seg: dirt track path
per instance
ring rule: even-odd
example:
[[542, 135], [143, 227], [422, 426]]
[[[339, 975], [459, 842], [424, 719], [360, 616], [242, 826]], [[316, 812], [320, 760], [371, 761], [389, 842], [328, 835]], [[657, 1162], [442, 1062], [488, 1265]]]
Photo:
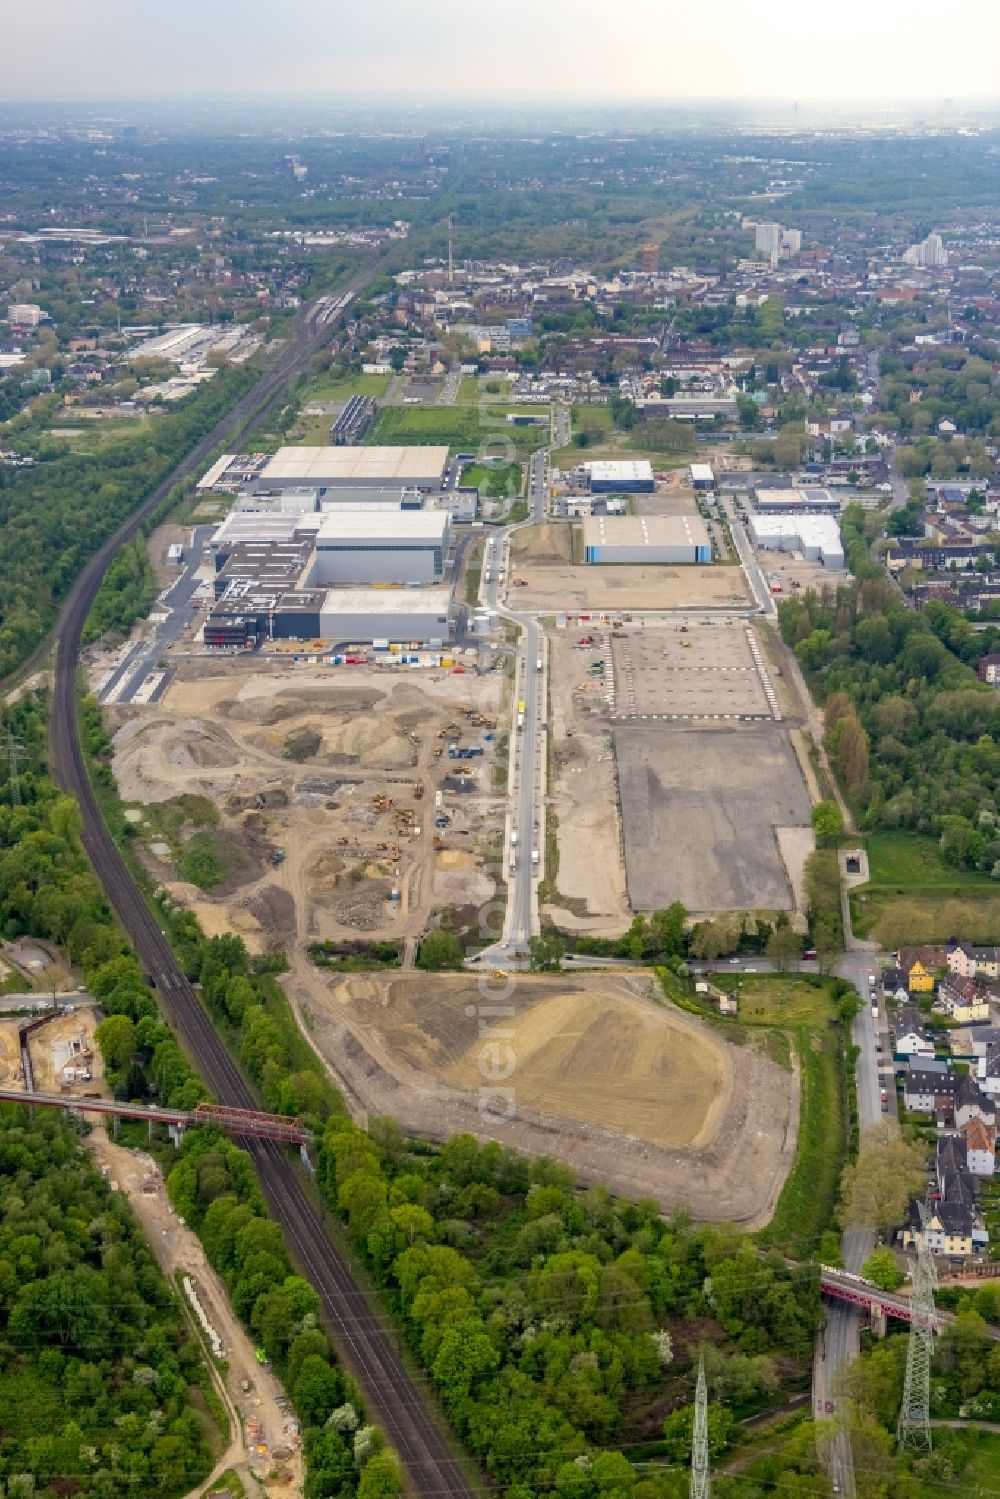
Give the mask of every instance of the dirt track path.
[[[284, 1392], [271, 1370], [257, 1364], [254, 1348], [232, 1309], [224, 1284], [209, 1264], [199, 1239], [172, 1211], [160, 1173], [152, 1158], [113, 1143], [99, 1121], [85, 1143], [97, 1167], [103, 1169], [125, 1194], [166, 1277], [181, 1297], [185, 1311], [204, 1348], [205, 1339], [189, 1303], [177, 1286], [177, 1272], [190, 1276], [209, 1322], [221, 1338], [227, 1365], [225, 1379], [206, 1349], [205, 1358], [230, 1420], [230, 1440], [207, 1480], [197, 1486], [186, 1499], [202, 1496], [229, 1467], [237, 1470], [249, 1493], [264, 1492], [271, 1499], [301, 1499], [304, 1473], [299, 1440], [285, 1429], [289, 1420]], [[268, 1450], [266, 1457], [251, 1450], [246, 1433], [246, 1420], [260, 1420]], [[291, 1458], [275, 1462], [272, 1449], [287, 1447], [293, 1448]]]

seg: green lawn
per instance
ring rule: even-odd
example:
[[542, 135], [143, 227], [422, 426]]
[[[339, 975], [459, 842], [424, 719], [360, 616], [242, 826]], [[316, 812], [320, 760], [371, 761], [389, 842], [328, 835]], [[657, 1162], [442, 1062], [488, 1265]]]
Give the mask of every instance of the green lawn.
[[878, 832], [865, 839], [869, 860], [870, 883], [851, 892], [852, 924], [857, 937], [873, 936], [886, 948], [912, 943], [946, 940], [956, 934], [973, 941], [990, 942], [1000, 941], [1000, 885], [981, 872], [951, 868], [942, 858], [936, 838], [897, 832]]
[[303, 400], [303, 405], [313, 401], [331, 402], [346, 401], [356, 395], [366, 395], [380, 398], [385, 395], [392, 377], [388, 375], [373, 375], [360, 374], [352, 376], [336, 377], [322, 376], [309, 386]]
[[479, 409], [459, 406], [441, 407], [384, 407], [365, 436], [365, 444], [447, 445], [452, 452], [494, 453], [501, 457], [512, 449], [517, 457], [524, 458], [548, 441], [548, 428], [512, 427], [505, 422], [506, 411], [517, 409], [500, 406], [489, 410], [490, 419], [485, 421]]
[[523, 466], [516, 464], [490, 465], [472, 464], [463, 471], [462, 484], [466, 486], [473, 486], [479, 489], [481, 496], [490, 498], [501, 497], [511, 494], [521, 494]]
[[720, 987], [739, 993], [738, 1027], [753, 1041], [755, 1031], [770, 1057], [788, 1064], [793, 1047], [800, 1071], [800, 1119], [795, 1158], [769, 1226], [760, 1233], [760, 1242], [800, 1258], [814, 1254], [822, 1232], [830, 1226], [847, 1149], [847, 1103], [841, 1054], [842, 1031], [828, 1023], [837, 1015], [829, 981], [813, 984], [795, 975], [738, 976], [721, 971], [714, 976]]
[[938, 840], [929, 836], [896, 832], [877, 832], [864, 839], [868, 855], [870, 883], [874, 885], [889, 885], [905, 889], [925, 889], [932, 886], [948, 889], [973, 886], [996, 888], [995, 883], [987, 876], [977, 871], [956, 869], [946, 864], [941, 855]]

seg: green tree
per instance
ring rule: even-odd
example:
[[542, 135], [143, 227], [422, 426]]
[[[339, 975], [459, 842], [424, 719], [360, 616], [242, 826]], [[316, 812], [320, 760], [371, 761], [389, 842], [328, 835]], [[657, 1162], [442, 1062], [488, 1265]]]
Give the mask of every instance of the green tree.
[[887, 1291], [895, 1291], [906, 1279], [889, 1247], [882, 1247], [874, 1250], [865, 1262], [861, 1272], [866, 1278], [881, 1289]]
[[421, 941], [416, 962], [417, 967], [430, 971], [462, 968], [464, 957], [461, 945], [457, 936], [445, 928], [437, 928], [428, 932]]
[[843, 1207], [842, 1218], [845, 1225], [861, 1227], [890, 1227], [903, 1221], [910, 1199], [922, 1191], [926, 1168], [926, 1147], [893, 1134], [885, 1124], [863, 1131], [857, 1161], [846, 1166], [842, 1175], [841, 1192]]
[[834, 801], [821, 801], [813, 807], [811, 817], [818, 847], [833, 847], [837, 845], [844, 829], [843, 817], [839, 805]]
[[136, 1028], [134, 1022], [124, 1014], [110, 1016], [98, 1024], [94, 1033], [106, 1066], [110, 1070], [118, 1071], [125, 1067], [136, 1048]]

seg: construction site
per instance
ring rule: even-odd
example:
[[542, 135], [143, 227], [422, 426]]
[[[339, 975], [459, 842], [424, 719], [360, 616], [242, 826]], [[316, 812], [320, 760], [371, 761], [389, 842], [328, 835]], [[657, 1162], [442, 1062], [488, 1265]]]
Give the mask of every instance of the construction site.
[[574, 622], [549, 633], [553, 666], [550, 710], [558, 850], [557, 891], [543, 911], [560, 928], [606, 934], [619, 931], [633, 912], [660, 909], [679, 899], [695, 916], [730, 910], [787, 910], [804, 923], [803, 875], [805, 862], [814, 845], [811, 823], [812, 792], [801, 734], [767, 658], [762, 629], [739, 615], [678, 614], [673, 618]]
[[94, 1040], [94, 1028], [100, 1018], [91, 1000], [82, 998], [29, 1016], [13, 1015], [0, 1017], [0, 1086], [59, 1095], [66, 1097], [106, 1096], [102, 1055]]
[[617, 1193], [655, 1198], [666, 1211], [685, 1205], [701, 1220], [731, 1219], [749, 1228], [767, 1222], [793, 1157], [798, 1123], [798, 1077], [747, 1046], [736, 1047], [691, 1016], [657, 1002], [654, 978], [643, 973], [532, 977], [516, 974], [491, 986], [470, 974], [349, 975], [330, 980], [301, 1008], [310, 1037], [341, 1080], [356, 1112], [371, 1115], [391, 1113], [409, 1130], [438, 1140], [463, 1131], [536, 1155], [553, 1154], [573, 1165], [583, 1181], [602, 1181]]
[[576, 526], [565, 523], [548, 523], [519, 530], [511, 542], [511, 590], [507, 597], [512, 608], [549, 612], [555, 609], [572, 613], [584, 611], [670, 610], [680, 608], [741, 608], [750, 604], [743, 570], [735, 566], [692, 565], [646, 565], [584, 564]]
[[138, 835], [134, 844], [158, 884], [197, 915], [206, 933], [238, 932], [252, 952], [283, 947], [294, 964], [311, 942], [355, 938], [415, 940], [440, 907], [476, 909], [495, 890], [488, 869], [499, 857], [504, 802], [494, 791], [494, 769], [507, 741], [501, 710], [505, 678], [497, 674], [392, 671], [389, 667], [310, 668], [240, 657], [181, 667], [158, 703], [110, 709], [116, 781]]

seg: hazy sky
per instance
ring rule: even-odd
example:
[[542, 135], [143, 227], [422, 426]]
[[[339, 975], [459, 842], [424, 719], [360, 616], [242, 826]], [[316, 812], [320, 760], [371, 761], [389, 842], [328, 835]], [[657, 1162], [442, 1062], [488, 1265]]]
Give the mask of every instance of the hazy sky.
[[351, 94], [397, 91], [440, 99], [448, 95], [505, 94], [543, 99], [637, 99], [667, 102], [688, 99], [925, 99], [929, 111], [947, 98], [1000, 99], [1000, 3], [987, 0], [751, 0], [449, 0], [2, 0], [0, 34], [0, 100], [215, 97], [263, 92], [349, 98]]

